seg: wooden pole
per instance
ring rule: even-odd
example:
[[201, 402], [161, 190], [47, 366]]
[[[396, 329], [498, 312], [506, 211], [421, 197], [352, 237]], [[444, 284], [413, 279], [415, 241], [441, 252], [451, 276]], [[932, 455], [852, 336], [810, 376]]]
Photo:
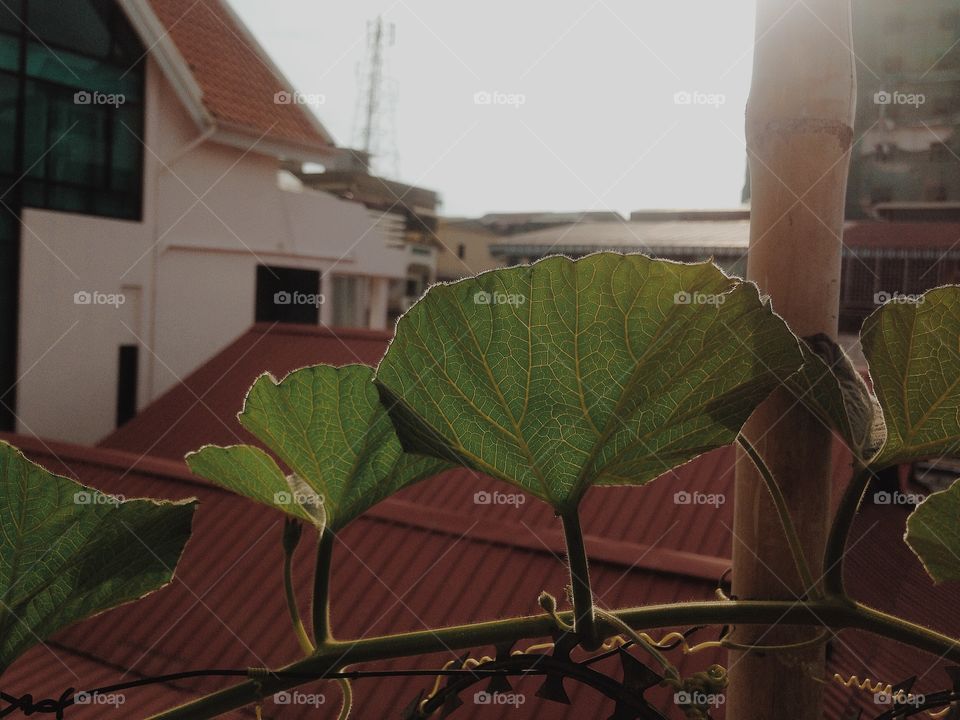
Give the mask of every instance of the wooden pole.
[[[835, 338], [837, 331], [844, 205], [855, 104], [855, 68], [852, 47], [850, 0], [757, 0], [756, 41], [752, 85], [746, 116], [746, 135], [751, 183], [751, 232], [747, 274], [773, 301], [773, 307], [800, 337], [822, 332]], [[831, 481], [831, 434], [784, 389], [778, 389], [755, 413], [743, 432], [767, 463], [782, 488], [815, 579], [822, 574], [822, 554], [827, 532]], [[766, 487], [749, 459], [740, 451], [736, 470], [733, 565], [733, 593], [739, 598], [793, 599], [805, 593]], [[824, 649], [820, 647], [788, 653], [730, 652], [730, 685], [726, 704], [727, 720], [820, 720], [823, 684], [812, 678], [824, 678]], [[736, 642], [753, 644], [784, 644], [810, 638], [812, 629], [778, 625], [771, 627], [739, 627], [733, 635]]]

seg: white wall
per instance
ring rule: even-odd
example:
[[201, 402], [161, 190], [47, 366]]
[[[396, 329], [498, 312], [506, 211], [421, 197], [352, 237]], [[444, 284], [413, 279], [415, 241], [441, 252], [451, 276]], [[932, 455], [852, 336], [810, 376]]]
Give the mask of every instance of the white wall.
[[[153, 60], [147, 68], [147, 106], [143, 223], [28, 209], [24, 213], [19, 357], [18, 432], [90, 444], [114, 429], [118, 346], [136, 335], [141, 341], [139, 403], [141, 408], [253, 324], [256, 265], [263, 263], [386, 278], [404, 277], [404, 250], [387, 248], [384, 233], [373, 225], [364, 207], [313, 190], [285, 191], [277, 186], [278, 159], [258, 153], [255, 146], [247, 152], [205, 141], [191, 147], [201, 133], [181, 107]], [[76, 305], [73, 293], [83, 291], [117, 295], [125, 291], [130, 303]]]

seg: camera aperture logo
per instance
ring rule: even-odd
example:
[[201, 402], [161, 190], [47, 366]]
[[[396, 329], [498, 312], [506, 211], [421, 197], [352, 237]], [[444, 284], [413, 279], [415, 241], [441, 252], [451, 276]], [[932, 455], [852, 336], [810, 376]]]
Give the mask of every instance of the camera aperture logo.
[[894, 690], [890, 692], [878, 692], [873, 695], [873, 702], [877, 705], [889, 706], [890, 705], [920, 707], [924, 705], [926, 701], [926, 697], [921, 694], [908, 693], [902, 690]]
[[525, 304], [527, 299], [524, 295], [517, 293], [509, 293], [501, 291], [488, 292], [486, 291], [479, 291], [474, 294], [473, 299], [474, 304], [481, 305], [509, 305], [520, 306]]
[[686, 106], [703, 106], [712, 107], [718, 109], [726, 103], [726, 95], [721, 93], [709, 93], [698, 91], [689, 91], [683, 90], [674, 93], [673, 100], [675, 105]]
[[74, 695], [74, 704], [81, 705], [111, 706], [115, 709], [119, 709], [119, 707], [125, 703], [125, 695], [118, 693], [101, 693], [79, 692]]
[[877, 105], [905, 105], [917, 108], [926, 102], [926, 98], [924, 94], [920, 93], [907, 93], [899, 91], [893, 91], [879, 90], [874, 95], [874, 103]]
[[297, 505], [303, 507], [322, 506], [323, 502], [323, 498], [318, 495], [311, 495], [306, 493], [279, 491], [274, 493], [274, 502], [278, 505]]
[[884, 291], [880, 291], [874, 294], [874, 303], [877, 305], [883, 305], [889, 303], [893, 303], [902, 304], [911, 303], [920, 304], [924, 302], [924, 295], [906, 294], [896, 291], [892, 292]]
[[509, 93], [498, 91], [490, 91], [482, 90], [474, 93], [473, 98], [474, 105], [492, 106], [504, 106], [511, 107], [518, 109], [526, 103], [526, 95], [519, 93]]
[[713, 305], [718, 306], [724, 304], [726, 298], [726, 294], [712, 294], [708, 293], [679, 291], [674, 296], [674, 303], [680, 305]]
[[114, 495], [91, 491], [79, 491], [74, 493], [73, 500], [76, 505], [118, 505], [126, 500], [123, 495]]
[[510, 505], [517, 508], [525, 503], [526, 497], [521, 493], [505, 493], [498, 491], [491, 492], [485, 491], [479, 491], [474, 494], [474, 503], [478, 505]]
[[724, 494], [718, 493], [705, 493], [698, 491], [691, 492], [685, 491], [679, 491], [674, 494], [673, 500], [676, 505], [711, 506], [718, 508], [726, 503], [726, 498]]
[[725, 702], [725, 695], [718, 693], [707, 693], [700, 691], [688, 691], [685, 690], [675, 693], [673, 698], [675, 704], [681, 707], [693, 707], [700, 708], [717, 707], [722, 706]]
[[121, 93], [105, 93], [97, 91], [88, 91], [83, 90], [75, 92], [73, 99], [75, 105], [83, 105], [111, 106], [117, 108], [125, 103], [125, 95]]
[[516, 709], [525, 703], [525, 696], [519, 693], [509, 692], [505, 693], [499, 692], [478, 691], [473, 695], [474, 704], [479, 705], [512, 706]]
[[125, 304], [126, 300], [125, 295], [121, 293], [106, 293], [98, 291], [88, 291], [82, 290], [74, 293], [73, 298], [74, 305], [108, 305], [117, 308], [121, 305]]
[[292, 292], [284, 291], [279, 291], [274, 294], [274, 304], [279, 305], [304, 305], [318, 307], [325, 302], [325, 296], [321, 293], [305, 293], [297, 291]]
[[325, 704], [325, 695], [317, 693], [306, 693], [299, 691], [288, 692], [284, 691], [273, 694], [273, 702], [277, 705], [287, 705], [310, 706], [316, 708]]
[[307, 93], [283, 91], [279, 91], [274, 94], [274, 104], [281, 105], [297, 105], [318, 106], [326, 104], [326, 95], [315, 93]]
[[898, 491], [891, 492], [883, 491], [878, 491], [873, 495], [874, 504], [879, 505], [910, 506], [916, 506], [923, 502], [926, 498], [924, 494], [906, 493]]

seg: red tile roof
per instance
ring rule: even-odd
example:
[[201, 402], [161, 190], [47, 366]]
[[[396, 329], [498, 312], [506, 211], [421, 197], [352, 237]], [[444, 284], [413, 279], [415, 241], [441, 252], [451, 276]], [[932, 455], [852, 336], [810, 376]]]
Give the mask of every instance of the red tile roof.
[[[135, 673], [159, 674], [193, 668], [281, 664], [298, 656], [281, 594], [278, 568], [281, 515], [191, 478], [179, 458], [205, 442], [229, 443], [248, 438], [233, 419], [252, 380], [265, 369], [279, 376], [308, 363], [376, 362], [386, 347], [387, 334], [285, 326], [255, 327], [93, 450], [12, 438], [42, 464], [113, 493], [162, 497], [198, 496], [201, 501], [194, 532], [174, 584], [139, 603], [99, 616], [57, 635], [52, 650], [82, 678], [77, 680], [44, 648], [34, 649], [4, 677], [3, 690], [56, 696], [68, 685], [83, 687], [117, 680], [128, 667]], [[567, 581], [559, 523], [546, 505], [530, 498], [518, 507], [474, 504], [475, 491], [509, 490], [504, 484], [459, 469], [417, 485], [384, 502], [347, 527], [335, 552], [332, 627], [344, 638], [537, 612], [536, 596], [544, 588], [560, 596]], [[708, 598], [729, 561], [732, 500], [732, 451], [713, 452], [642, 488], [603, 488], [589, 492], [582, 512], [599, 604], [609, 607]], [[862, 600], [960, 635], [953, 587], [934, 588], [901, 539], [905, 514], [900, 508], [867, 506], [856, 524], [848, 574], [850, 585]], [[946, 679], [935, 659], [859, 632], [846, 632], [832, 642], [832, 668], [895, 682], [919, 673], [918, 691], [944, 688]], [[515, 683], [528, 700], [520, 709], [466, 706], [457, 716], [485, 718], [607, 718], [613, 708], [593, 691], [569, 684], [573, 706], [545, 705], [533, 695], [540, 682], [532, 679]], [[356, 681], [357, 719], [394, 717], [429, 681], [406, 679]], [[211, 680], [129, 692], [124, 717], [136, 717], [230, 681]], [[726, 494], [730, 501], [717, 508], [674, 504], [673, 493], [693, 488]], [[850, 692], [832, 683], [826, 695], [827, 718], [838, 718]], [[452, 657], [446, 654], [393, 661], [379, 667], [436, 667]], [[310, 558], [303, 551], [295, 584], [306, 607], [310, 582]], [[724, 659], [720, 653], [706, 653], [682, 660], [687, 671]], [[286, 707], [273, 718], [314, 717], [304, 708]], [[338, 702], [335, 688], [318, 684], [330, 704]], [[79, 708], [69, 718], [104, 717]], [[669, 697], [661, 690], [652, 694], [665, 706]], [[862, 705], [877, 714], [866, 694]]]
[[240, 20], [222, 0], [149, 0], [149, 4], [185, 60], [202, 92], [204, 105], [222, 129], [251, 135], [254, 140], [263, 137], [323, 151], [332, 147], [332, 141], [306, 105], [295, 103], [277, 103], [274, 96], [279, 92], [293, 93], [293, 89]]

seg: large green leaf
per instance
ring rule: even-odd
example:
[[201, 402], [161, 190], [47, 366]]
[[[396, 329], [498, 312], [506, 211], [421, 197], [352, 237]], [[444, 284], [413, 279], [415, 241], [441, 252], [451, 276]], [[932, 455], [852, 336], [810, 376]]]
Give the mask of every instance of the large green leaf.
[[445, 469], [449, 465], [433, 458], [404, 453], [372, 382], [373, 369], [362, 365], [350, 365], [339, 368], [321, 365], [296, 370], [278, 383], [270, 374], [263, 374], [251, 387], [239, 417], [241, 424], [275, 453], [292, 471], [288, 476], [271, 456], [255, 446], [237, 445], [228, 447], [208, 446], [186, 456], [192, 472], [237, 493], [276, 508], [321, 528], [327, 525], [335, 532], [368, 508], [403, 487]]
[[376, 379], [407, 448], [450, 459], [520, 486], [564, 511], [576, 504], [589, 486], [597, 484], [642, 484], [704, 452], [731, 442], [752, 410], [783, 380], [802, 364], [797, 339], [759, 297], [756, 287], [728, 277], [711, 263], [684, 264], [634, 255], [601, 253], [576, 261], [554, 256], [530, 266], [498, 270], [452, 284], [436, 286], [399, 321], [396, 336], [379, 367]]
[[889, 302], [870, 315], [865, 322], [861, 334], [864, 353], [868, 361], [874, 388], [882, 407], [887, 429], [887, 441], [870, 466], [880, 468], [903, 462], [960, 453], [960, 287], [950, 286], [929, 291], [916, 302]]
[[905, 540], [921, 560], [929, 575], [938, 583], [947, 580], [960, 580], [960, 481], [956, 481], [946, 490], [932, 494], [915, 509], [908, 518]]
[[26, 459], [17, 449], [0, 440], [0, 610], [0, 672], [28, 648], [70, 624], [113, 607], [141, 597], [169, 583], [190, 532], [196, 501], [164, 502], [144, 499], [126, 500], [104, 494], [50, 472]]
[[800, 371], [787, 379], [787, 385], [798, 399], [827, 425], [837, 431], [851, 450], [862, 460], [867, 461], [880, 449], [885, 437], [885, 429], [879, 404], [867, 387], [862, 377], [841, 347], [826, 335], [820, 334], [805, 339], [802, 345], [804, 364]]

